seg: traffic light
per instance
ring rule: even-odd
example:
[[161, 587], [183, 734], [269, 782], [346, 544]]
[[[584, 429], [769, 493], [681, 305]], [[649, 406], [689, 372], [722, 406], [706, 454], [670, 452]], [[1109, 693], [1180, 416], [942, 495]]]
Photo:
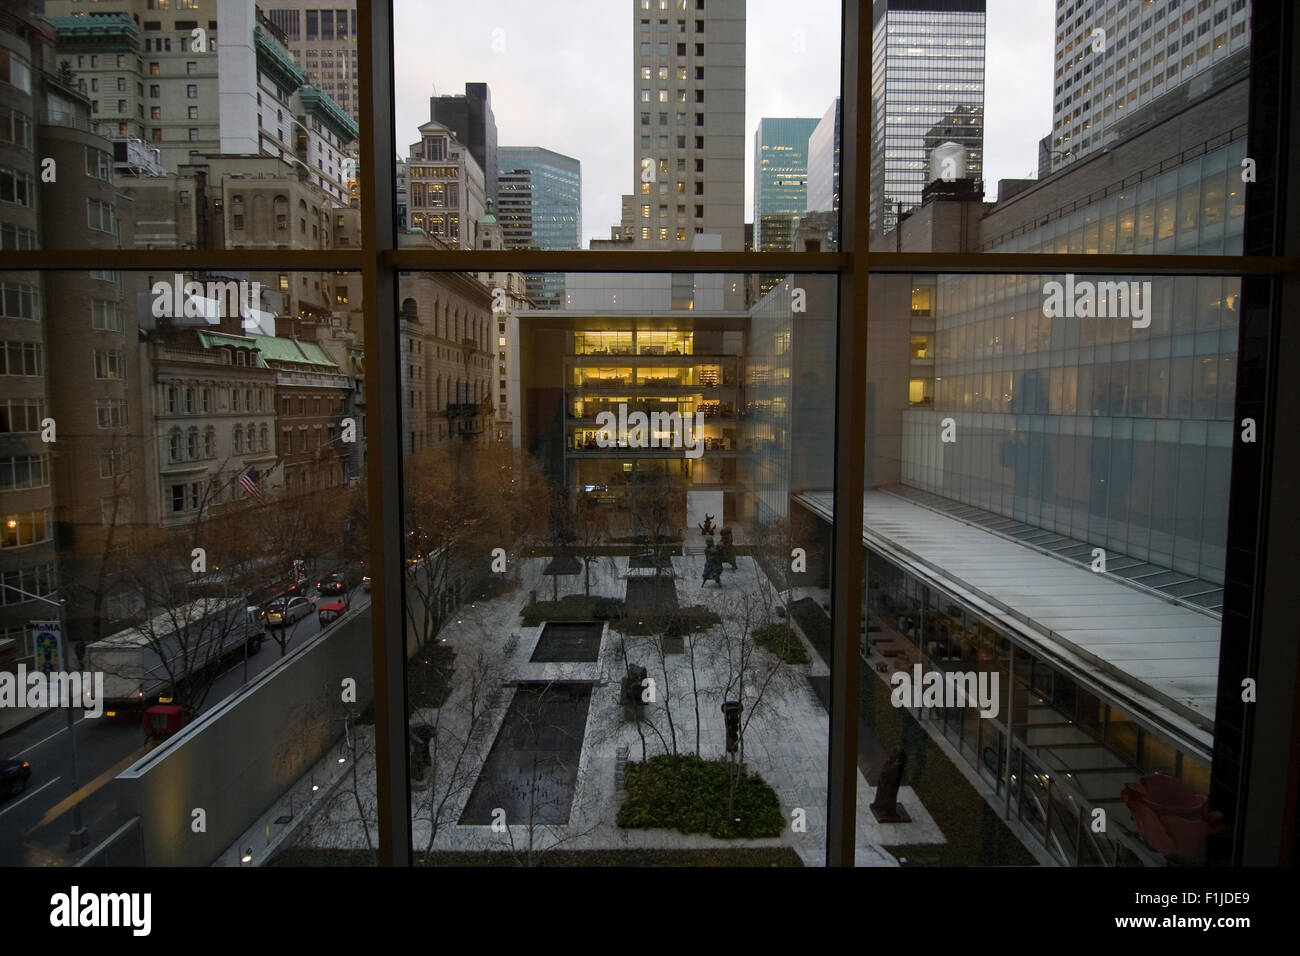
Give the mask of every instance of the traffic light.
[[738, 752], [741, 723], [741, 715], [743, 707], [741, 701], [727, 701], [722, 704], [721, 709], [725, 719], [726, 733], [726, 749], [729, 754]]

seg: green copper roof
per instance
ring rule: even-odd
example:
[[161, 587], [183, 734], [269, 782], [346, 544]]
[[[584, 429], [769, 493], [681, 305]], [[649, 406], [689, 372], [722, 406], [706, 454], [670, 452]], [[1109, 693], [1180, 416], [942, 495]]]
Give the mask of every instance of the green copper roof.
[[296, 64], [289, 53], [282, 47], [260, 26], [255, 26], [254, 38], [259, 68], [266, 72], [277, 85], [292, 92], [298, 90], [306, 81], [306, 75]]
[[305, 343], [293, 339], [253, 334], [245, 337], [252, 340], [261, 351], [263, 359], [269, 362], [280, 362], [315, 365], [337, 370], [337, 366], [328, 357], [320, 346], [314, 343]]
[[328, 355], [319, 343], [300, 342], [295, 343], [305, 356], [307, 361], [317, 365], [327, 366], [337, 369], [337, 365]]
[[313, 85], [304, 85], [298, 91], [305, 111], [318, 119], [338, 136], [344, 144], [358, 138], [359, 126], [330, 96]]
[[64, 47], [92, 46], [99, 48], [115, 43], [123, 44], [133, 51], [139, 47], [139, 30], [132, 17], [125, 13], [112, 13], [53, 17], [47, 18], [55, 29], [57, 46]]
[[[259, 348], [258, 343], [254, 342], [252, 337], [221, 332], [212, 332], [199, 330], [198, 337], [204, 348], [211, 348], [225, 346], [232, 346], [242, 348]], [[262, 355], [259, 354], [256, 367], [267, 368]]]

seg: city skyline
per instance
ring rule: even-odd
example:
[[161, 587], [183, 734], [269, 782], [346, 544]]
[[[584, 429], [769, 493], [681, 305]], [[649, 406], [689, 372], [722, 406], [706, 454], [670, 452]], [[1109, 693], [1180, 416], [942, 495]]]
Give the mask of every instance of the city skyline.
[[[485, 82], [491, 90], [501, 146], [537, 145], [576, 158], [583, 164], [583, 247], [592, 239], [608, 239], [610, 226], [621, 221], [621, 198], [628, 190], [627, 171], [634, 163], [627, 131], [627, 104], [634, 95], [630, 66], [632, 20], [624, 3], [576, 3], [565, 6], [566, 30], [554, 32], [554, 11], [545, 5], [521, 6], [500, 0], [438, 11], [438, 30], [448, 40], [437, 59], [420, 54], [418, 45], [433, 25], [425, 5], [399, 0], [395, 5], [397, 64], [395, 110], [400, 143], [427, 118], [428, 97], [462, 91], [466, 82]], [[1052, 3], [1029, 9], [1013, 0], [988, 0], [985, 105], [985, 196], [995, 197], [997, 179], [1032, 176], [1037, 163], [1038, 141], [1051, 130], [1055, 12]], [[839, 93], [839, 4], [829, 0], [809, 0], [796, 18], [774, 0], [748, 0], [745, 130], [752, 132], [764, 116], [822, 116]], [[746, 134], [745, 222], [752, 222], [753, 142]], [[528, 38], [543, 35], [555, 37], [538, 48]]]
[[[1019, 0], [1052, 16], [1058, 118], [1098, 150], [1052, 168], [1054, 130], [1006, 80], [1039, 61], [1007, 52], [1010, 0], [865, 0], [838, 11], [758, 0], [607, 0], [598, 6], [494, 2], [424, 23], [423, 3], [392, 22], [386, 4], [304, 10], [302, 34], [363, 36], [361, 123], [312, 78], [259, 0], [92, 0], [23, 0], [0, 20], [0, 731], [0, 862], [10, 865], [643, 864], [1148, 868], [1288, 864], [1300, 764], [1278, 778], [1270, 758], [1298, 750], [1296, 667], [1284, 591], [1297, 572], [1283, 531], [1300, 519], [1285, 491], [1297, 393], [1285, 387], [1297, 269], [1285, 178], [1295, 168], [1290, 65], [1300, 8], [1234, 0]], [[5, 699], [12, 671], [54, 681], [67, 668], [105, 678], [92, 697], [63, 683], [65, 716]], [[402, 91], [419, 109], [374, 123], [365, 112]], [[993, 107], [1006, 132], [999, 169], [984, 142]], [[1094, 15], [1114, 45], [1078, 55]], [[861, 43], [838, 65], [825, 24]], [[217, 809], [200, 829], [174, 807]], [[810, 252], [780, 271], [765, 251]], [[455, 78], [404, 81], [429, 64]]]

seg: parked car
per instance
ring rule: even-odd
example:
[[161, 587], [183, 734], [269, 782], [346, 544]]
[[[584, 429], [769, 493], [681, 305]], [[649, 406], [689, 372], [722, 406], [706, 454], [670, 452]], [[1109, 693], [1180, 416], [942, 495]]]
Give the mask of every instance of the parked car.
[[371, 589], [371, 580], [370, 575], [366, 574], [362, 578], [362, 586], [365, 591], [369, 593]]
[[17, 759], [9, 759], [0, 764], [0, 794], [9, 797], [19, 794], [24, 790], [31, 775], [31, 768], [28, 762]]
[[292, 624], [311, 614], [315, 607], [315, 602], [304, 597], [286, 595], [271, 601], [264, 610], [263, 618], [268, 626], [284, 626]]

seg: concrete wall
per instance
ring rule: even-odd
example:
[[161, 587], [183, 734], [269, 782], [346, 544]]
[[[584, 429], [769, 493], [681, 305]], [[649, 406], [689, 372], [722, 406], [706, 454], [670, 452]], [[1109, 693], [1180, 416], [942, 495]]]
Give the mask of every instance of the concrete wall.
[[[373, 697], [369, 608], [330, 627], [320, 639], [291, 654], [284, 665], [264, 675], [189, 730], [149, 753], [113, 781], [123, 817], [141, 816], [145, 864], [152, 866], [207, 866], [228, 848], [290, 785], [320, 759], [341, 733], [346, 710], [361, 711]], [[356, 680], [356, 704], [342, 704], [342, 680], [348, 676]], [[194, 833], [191, 824], [196, 807], [206, 811], [206, 832]]]

